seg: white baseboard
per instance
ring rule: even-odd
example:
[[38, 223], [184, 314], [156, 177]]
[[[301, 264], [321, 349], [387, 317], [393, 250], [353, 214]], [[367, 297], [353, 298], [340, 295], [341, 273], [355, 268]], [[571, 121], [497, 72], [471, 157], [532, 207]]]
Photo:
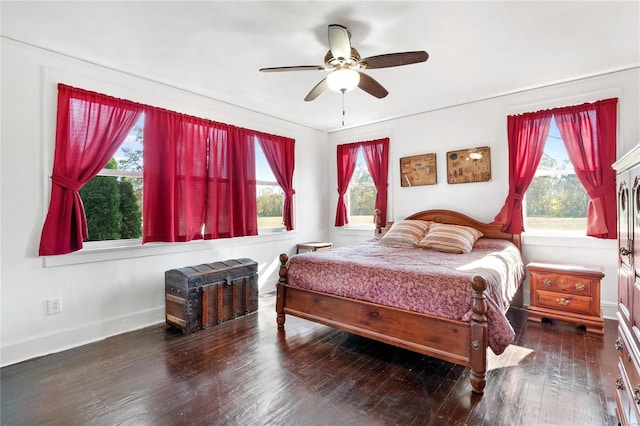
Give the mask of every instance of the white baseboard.
[[0, 366], [3, 367], [30, 359], [62, 351], [104, 339], [119, 334], [161, 323], [165, 321], [165, 305], [155, 308], [105, 320], [90, 323], [80, 324], [76, 327], [71, 327], [44, 334], [29, 337], [15, 342], [5, 343], [0, 346]]
[[616, 302], [612, 302], [602, 301], [601, 304], [601, 311], [603, 315], [604, 318], [611, 319], [617, 319], [616, 315], [617, 311], [617, 304]]

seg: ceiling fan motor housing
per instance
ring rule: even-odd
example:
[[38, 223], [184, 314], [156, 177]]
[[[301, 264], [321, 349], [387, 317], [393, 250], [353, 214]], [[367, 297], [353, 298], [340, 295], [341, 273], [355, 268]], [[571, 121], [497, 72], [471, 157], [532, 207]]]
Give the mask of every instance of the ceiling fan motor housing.
[[356, 49], [352, 47], [351, 50], [350, 58], [335, 58], [330, 50], [326, 53], [324, 60], [325, 64], [329, 67], [340, 68], [361, 68], [359, 62], [361, 58], [359, 53]]

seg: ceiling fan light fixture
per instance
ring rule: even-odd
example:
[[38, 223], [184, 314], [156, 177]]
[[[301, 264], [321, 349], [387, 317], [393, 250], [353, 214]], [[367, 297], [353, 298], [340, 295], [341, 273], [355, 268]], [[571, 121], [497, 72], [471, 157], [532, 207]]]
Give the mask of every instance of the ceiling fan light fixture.
[[334, 91], [339, 92], [347, 92], [353, 89], [358, 86], [360, 79], [360, 75], [357, 71], [350, 69], [344, 68], [346, 69], [339, 69], [332, 72], [327, 76], [326, 81], [329, 88]]

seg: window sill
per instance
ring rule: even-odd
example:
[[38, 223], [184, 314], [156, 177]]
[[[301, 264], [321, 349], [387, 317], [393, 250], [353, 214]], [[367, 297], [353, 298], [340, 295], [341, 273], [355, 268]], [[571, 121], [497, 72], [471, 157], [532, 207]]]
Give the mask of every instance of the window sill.
[[538, 246], [543, 246], [566, 247], [573, 248], [577, 247], [584, 248], [602, 248], [617, 247], [617, 240], [608, 240], [591, 237], [584, 235], [583, 231], [529, 231], [522, 234], [523, 240], [523, 245]]
[[371, 225], [352, 225], [348, 224], [342, 227], [336, 227], [336, 229], [343, 233], [348, 234], [354, 234], [361, 235], [367, 233], [373, 236], [375, 230], [375, 226]]
[[268, 228], [260, 229], [259, 232], [259, 236], [285, 233], [288, 232], [283, 225], [282, 227], [274, 228]]
[[201, 240], [178, 243], [149, 243], [142, 245], [142, 239], [96, 242], [86, 243], [82, 250], [64, 255], [43, 257], [44, 267], [54, 267], [135, 258], [205, 250], [223, 241], [226, 246], [268, 243], [279, 241], [295, 239], [296, 231], [288, 231], [282, 230], [275, 229], [268, 231], [262, 231], [258, 236], [229, 238], [205, 241]]
[[346, 224], [343, 229], [358, 230], [365, 230], [372, 231], [376, 228], [375, 227], [374, 225], [354, 224]]

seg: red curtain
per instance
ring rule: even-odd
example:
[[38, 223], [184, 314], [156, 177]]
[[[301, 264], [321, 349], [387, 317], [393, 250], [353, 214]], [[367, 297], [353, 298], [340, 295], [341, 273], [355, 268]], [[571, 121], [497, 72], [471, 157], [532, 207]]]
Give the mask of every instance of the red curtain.
[[252, 131], [160, 109], [152, 109], [145, 114], [145, 146], [143, 171], [145, 182], [143, 217], [143, 243], [155, 241], [169, 242], [257, 235], [256, 181], [255, 176], [255, 137]]
[[293, 177], [295, 161], [295, 140], [281, 136], [259, 133], [257, 137], [266, 159], [278, 183], [284, 192], [283, 221], [284, 225], [287, 230], [294, 230], [293, 211], [293, 196], [295, 193], [293, 186]]
[[209, 163], [207, 183], [207, 205], [204, 225], [205, 239], [213, 239], [258, 235], [257, 218], [255, 164], [255, 145], [253, 131], [226, 125], [214, 124], [209, 149]]
[[230, 238], [232, 225], [230, 221], [230, 217], [228, 213], [232, 204], [232, 195], [229, 183], [229, 171], [232, 165], [229, 160], [229, 126], [214, 124], [212, 128], [208, 154], [207, 193], [204, 226], [204, 239]]
[[145, 114], [144, 157], [143, 243], [161, 241], [165, 242], [188, 241], [195, 239], [202, 239], [202, 227], [204, 220], [207, 190], [206, 184], [207, 172], [207, 153], [210, 134], [210, 122], [205, 120], [157, 108], [147, 110]]
[[389, 138], [382, 139], [364, 142], [360, 144], [363, 150], [365, 160], [376, 189], [375, 208], [380, 210], [380, 217], [382, 226], [386, 225], [387, 211], [387, 197], [388, 175], [388, 162], [389, 142]]
[[49, 209], [42, 230], [39, 252], [40, 256], [64, 254], [79, 250], [83, 247], [83, 240], [88, 237], [85, 213], [79, 191], [82, 186], [98, 174], [112, 157], [137, 121], [142, 110], [142, 106], [132, 102], [59, 84], [58, 89], [58, 98], [56, 140]]
[[228, 215], [231, 224], [230, 237], [258, 235], [257, 214], [257, 190], [255, 164], [255, 132], [251, 130], [229, 126], [230, 130], [229, 156], [227, 160], [229, 165], [229, 185], [232, 203], [229, 209], [222, 213]]
[[495, 218], [495, 222], [502, 224], [502, 232], [520, 234], [524, 229], [523, 222], [522, 199], [535, 174], [536, 170], [541, 158], [548, 133], [552, 115], [552, 111], [542, 111], [508, 117], [507, 127], [508, 133], [509, 169], [509, 192], [504, 205], [499, 213]]
[[338, 199], [335, 222], [335, 226], [344, 226], [348, 221], [348, 216], [346, 206], [344, 199], [350, 181], [354, 171], [357, 159], [358, 151], [360, 149], [360, 145], [356, 143], [352, 144], [337, 145], [337, 181], [339, 198]]
[[599, 238], [612, 239], [617, 239], [616, 208], [616, 193], [615, 172], [611, 166], [616, 160], [617, 106], [617, 99], [609, 99], [573, 107], [562, 108], [554, 110], [554, 116], [575, 171], [578, 178], [586, 190], [590, 199], [587, 215], [587, 235]]

